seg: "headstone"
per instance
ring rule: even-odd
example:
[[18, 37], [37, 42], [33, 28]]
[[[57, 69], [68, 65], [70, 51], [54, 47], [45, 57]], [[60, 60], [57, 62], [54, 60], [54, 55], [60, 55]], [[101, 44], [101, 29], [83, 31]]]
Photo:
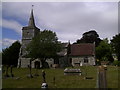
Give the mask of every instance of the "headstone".
[[45, 76], [46, 74], [44, 70], [42, 70], [42, 72], [43, 82], [46, 82]]
[[41, 88], [48, 88], [48, 84], [46, 83], [42, 83]]
[[28, 78], [32, 78], [34, 77], [30, 74], [28, 74], [27, 76]]
[[55, 75], [53, 78], [53, 83], [55, 87]]
[[70, 69], [66, 68], [64, 71], [64, 75], [81, 75], [81, 70], [79, 69]]
[[99, 66], [98, 77], [98, 84], [99, 88], [107, 88], [107, 83], [106, 70], [104, 66]]

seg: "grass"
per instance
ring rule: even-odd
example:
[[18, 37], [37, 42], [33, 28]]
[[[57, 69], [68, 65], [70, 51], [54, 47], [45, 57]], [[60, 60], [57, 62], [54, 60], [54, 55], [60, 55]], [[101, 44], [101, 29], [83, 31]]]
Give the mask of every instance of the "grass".
[[107, 71], [107, 83], [108, 87], [113, 88], [117, 88], [118, 86], [118, 79], [119, 75], [118, 77], [119, 74], [118, 73], [120, 73], [120, 72], [118, 72], [118, 69], [117, 67], [113, 66], [109, 66], [108, 70]]
[[[46, 73], [46, 80], [49, 86], [49, 88], [96, 88], [97, 80], [97, 66], [82, 66], [84, 67], [80, 67], [81, 71], [83, 72], [81, 76], [73, 76], [64, 75], [63, 69], [44, 69]], [[39, 76], [37, 77], [34, 76], [34, 78], [27, 78], [28, 73], [29, 75], [29, 70], [26, 68], [21, 68], [19, 69], [15, 68], [14, 67], [13, 72], [15, 76], [16, 77], [20, 77], [20, 79], [8, 78], [5, 79], [5, 78], [2, 79], [3, 83], [3, 85], [2, 83], [3, 88], [39, 88], [41, 87], [42, 79], [42, 74], [41, 76], [42, 69], [40, 69], [38, 70]], [[111, 66], [109, 66], [107, 72], [108, 89], [109, 88], [117, 88], [118, 86], [118, 72], [117, 67]], [[92, 77], [94, 78], [92, 79], [87, 79], [89, 80], [84, 79], [85, 76]], [[32, 69], [32, 74], [34, 75], [36, 70], [34, 69]], [[54, 86], [53, 79], [53, 77], [55, 77], [55, 82], [56, 82]]]

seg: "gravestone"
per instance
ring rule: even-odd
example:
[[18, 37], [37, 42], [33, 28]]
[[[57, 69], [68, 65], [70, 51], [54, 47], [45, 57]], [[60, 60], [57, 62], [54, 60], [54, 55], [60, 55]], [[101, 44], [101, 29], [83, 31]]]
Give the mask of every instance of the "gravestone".
[[64, 71], [64, 75], [81, 75], [81, 70], [79, 69], [70, 69], [66, 68]]
[[43, 84], [42, 82], [41, 88], [45, 89], [46, 90], [45, 88], [48, 88], [48, 84], [44, 82]]
[[98, 87], [101, 88], [107, 88], [107, 83], [106, 70], [107, 70], [105, 66], [104, 68], [103, 64], [102, 66], [99, 66], [98, 70], [99, 68], [98, 75]]

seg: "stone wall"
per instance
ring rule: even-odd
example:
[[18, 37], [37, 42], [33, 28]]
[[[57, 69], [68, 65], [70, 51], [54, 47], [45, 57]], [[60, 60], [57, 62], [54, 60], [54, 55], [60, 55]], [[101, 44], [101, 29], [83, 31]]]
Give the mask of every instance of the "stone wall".
[[47, 59], [46, 62], [48, 63], [49, 67], [52, 67], [54, 63], [54, 59], [50, 58], [51, 59]]
[[67, 55], [63, 57], [60, 57], [59, 60], [59, 64], [61, 68], [69, 66], [68, 58]]
[[21, 68], [27, 68], [28, 66], [29, 64], [30, 66], [30, 58], [21, 58]]
[[95, 60], [94, 56], [89, 56], [88, 58], [88, 62], [86, 63], [84, 62], [84, 58], [86, 57], [83, 56], [81, 57], [72, 57], [72, 65], [74, 66], [78, 66], [91, 65], [95, 65]]

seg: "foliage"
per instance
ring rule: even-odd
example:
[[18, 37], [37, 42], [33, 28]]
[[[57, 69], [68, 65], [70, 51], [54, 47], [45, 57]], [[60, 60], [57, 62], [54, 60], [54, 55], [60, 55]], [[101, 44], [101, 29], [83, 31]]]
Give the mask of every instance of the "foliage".
[[2, 64], [5, 65], [12, 65], [17, 66], [17, 64], [19, 56], [19, 52], [21, 45], [19, 41], [17, 41], [13, 43], [10, 47], [3, 49], [2, 54]]
[[101, 61], [109, 61], [113, 62], [112, 54], [111, 49], [111, 47], [109, 43], [108, 44], [108, 39], [106, 38], [107, 39], [103, 39], [103, 42], [102, 40], [98, 47], [96, 47], [96, 58], [100, 60]]
[[95, 41], [95, 45], [98, 46], [101, 41], [101, 38], [100, 40], [99, 36], [96, 31], [92, 30], [84, 33], [83, 32], [83, 37], [82, 38], [77, 40], [77, 43], [94, 43]]
[[28, 46], [27, 49], [28, 53], [28, 57], [30, 57], [34, 59], [39, 58], [43, 60], [44, 61], [48, 58], [55, 58], [57, 56], [57, 52], [60, 51], [61, 47], [61, 45], [58, 41], [58, 39], [55, 32], [48, 30], [43, 30], [45, 31], [41, 31], [37, 36], [33, 38], [31, 42]]
[[117, 56], [119, 61], [120, 61], [120, 34], [118, 34], [112, 37], [114, 38], [111, 40], [111, 45], [114, 52], [114, 54], [115, 52]]
[[0, 52], [0, 65], [2, 65], [2, 52]]
[[120, 66], [120, 61], [117, 60], [113, 62], [113, 65], [117, 66], [115, 65]]

